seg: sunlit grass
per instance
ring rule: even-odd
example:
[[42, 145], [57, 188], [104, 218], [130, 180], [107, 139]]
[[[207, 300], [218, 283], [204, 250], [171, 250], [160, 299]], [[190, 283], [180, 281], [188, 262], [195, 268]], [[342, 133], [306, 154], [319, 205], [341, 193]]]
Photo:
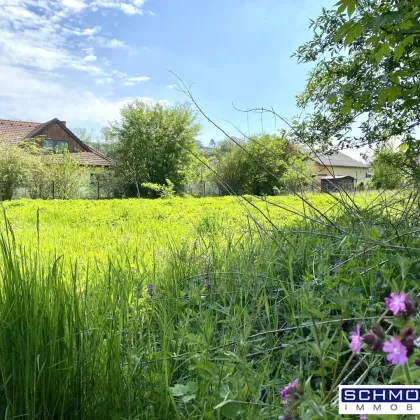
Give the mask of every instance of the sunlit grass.
[[[327, 386], [331, 385], [332, 374], [346, 361], [347, 347], [336, 333], [339, 318], [376, 316], [375, 301], [388, 292], [390, 283], [400, 277], [399, 261], [390, 259], [393, 249], [378, 247], [370, 251], [368, 240], [391, 238], [393, 230], [370, 209], [369, 214], [374, 220], [351, 224], [347, 207], [324, 195], [313, 195], [305, 205], [296, 197], [271, 197], [267, 199], [281, 208], [253, 198], [252, 202], [263, 214], [248, 204], [246, 209], [234, 198], [92, 201], [16, 201], [4, 204], [7, 219], [1, 221], [0, 278], [0, 415], [6, 418], [24, 418], [144, 419], [191, 418], [220, 419], [228, 417], [270, 419], [283, 413], [277, 390], [299, 372], [312, 380], [314, 389], [320, 388], [321, 378], [311, 322], [335, 321], [321, 328], [325, 343]], [[369, 194], [355, 197], [361, 209], [371, 208], [376, 196]], [[324, 222], [323, 215], [344, 227], [343, 231], [317, 223]], [[406, 239], [415, 248], [417, 238], [405, 236], [389, 243], [399, 245]], [[285, 205], [297, 214], [284, 210]], [[285, 332], [269, 333], [284, 328]]]

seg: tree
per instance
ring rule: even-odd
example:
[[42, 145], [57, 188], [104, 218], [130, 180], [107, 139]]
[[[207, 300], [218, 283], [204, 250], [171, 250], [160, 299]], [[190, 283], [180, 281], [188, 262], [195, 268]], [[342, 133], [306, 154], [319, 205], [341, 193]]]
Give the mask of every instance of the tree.
[[66, 199], [77, 198], [80, 194], [81, 189], [86, 183], [84, 176], [86, 173], [85, 169], [81, 166], [76, 157], [72, 157], [69, 151], [66, 150], [62, 153], [52, 153], [47, 155], [44, 161], [45, 169], [45, 179], [51, 186], [48, 196], [49, 197], [53, 196], [53, 198]]
[[247, 193], [258, 195], [270, 195], [275, 191], [289, 191], [295, 188], [302, 187], [311, 181], [310, 173], [304, 162], [304, 157], [296, 146], [283, 137], [265, 134], [260, 136], [253, 136], [246, 142], [239, 142], [240, 146], [230, 143], [223, 142], [220, 151], [220, 157], [216, 169], [218, 176], [215, 180], [219, 183], [219, 187], [226, 192], [230, 192], [227, 184], [234, 192]]
[[216, 143], [214, 139], [212, 138], [209, 143], [209, 147], [214, 148], [216, 147]]
[[13, 198], [13, 194], [18, 188], [25, 187], [30, 179], [32, 164], [32, 157], [27, 153], [23, 147], [17, 147], [2, 146], [0, 141], [0, 200], [10, 200]]
[[387, 144], [376, 149], [374, 153], [372, 166], [373, 172], [372, 183], [375, 188], [380, 189], [397, 189], [402, 185], [404, 178], [404, 173], [400, 165], [400, 161], [402, 156], [400, 151], [395, 151]]
[[199, 134], [200, 128], [195, 114], [188, 105], [178, 105], [174, 107], [168, 107], [160, 103], [150, 104], [136, 100], [124, 107], [121, 111], [121, 121], [113, 124], [111, 128], [112, 135], [116, 139], [115, 152], [115, 170], [126, 182], [134, 186], [135, 193], [138, 197], [144, 194], [150, 194], [152, 190], [141, 187], [143, 183], [165, 185], [168, 178], [173, 184], [175, 191], [179, 192], [188, 181], [188, 170], [194, 159], [193, 154], [197, 152], [196, 136]]
[[420, 66], [420, 32], [419, 28], [420, 2], [412, 0], [340, 0], [333, 10], [323, 10], [321, 16], [311, 24], [314, 30], [314, 37], [295, 52], [300, 63], [314, 62], [317, 66], [311, 71], [305, 90], [298, 98], [298, 105], [303, 108], [311, 108], [314, 112], [294, 127], [296, 135], [312, 145], [321, 145], [325, 149], [381, 144], [396, 136], [408, 147], [404, 157], [413, 167], [417, 165], [419, 146], [413, 132], [420, 122]]

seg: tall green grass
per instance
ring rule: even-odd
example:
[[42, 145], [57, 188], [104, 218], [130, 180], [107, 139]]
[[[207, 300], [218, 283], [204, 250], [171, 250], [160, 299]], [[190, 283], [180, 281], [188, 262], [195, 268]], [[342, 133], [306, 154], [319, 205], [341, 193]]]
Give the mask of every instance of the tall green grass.
[[[4, 418], [57, 419], [172, 419], [277, 418], [284, 411], [277, 391], [299, 374], [313, 391], [313, 414], [326, 418], [338, 412], [331, 402], [323, 403], [349, 357], [346, 334], [358, 321], [366, 324], [381, 311], [381, 301], [396, 283], [417, 288], [419, 239], [413, 218], [402, 217], [397, 202], [391, 215], [386, 207], [370, 205], [369, 211], [360, 213], [358, 223], [345, 212], [334, 213], [334, 223], [341, 228], [320, 226], [307, 221], [296, 221], [268, 235], [244, 223], [240, 230], [218, 215], [200, 214], [188, 236], [165, 239], [165, 247], [116, 247], [97, 258], [78, 258], [66, 255], [60, 242], [60, 252], [45, 251], [42, 232], [53, 228], [44, 224], [41, 213], [38, 229], [41, 233], [38, 245], [36, 239], [36, 209], [33, 205], [34, 237], [28, 238], [19, 229], [19, 221], [13, 213], [3, 226], [0, 244], [0, 415]], [[349, 381], [355, 381], [368, 369], [367, 381], [385, 381], [390, 373], [387, 367], [361, 357], [348, 366]], [[62, 203], [56, 202], [54, 211], [59, 213]], [[14, 210], [6, 208], [6, 216]]]

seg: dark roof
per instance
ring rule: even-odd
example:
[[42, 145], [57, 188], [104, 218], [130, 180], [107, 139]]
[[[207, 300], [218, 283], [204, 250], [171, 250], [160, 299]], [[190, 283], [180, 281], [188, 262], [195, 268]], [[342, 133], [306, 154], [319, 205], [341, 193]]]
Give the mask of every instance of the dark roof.
[[[57, 124], [71, 136], [86, 151], [84, 152], [77, 153], [77, 158], [82, 165], [95, 166], [111, 166], [113, 162], [111, 159], [82, 142], [81, 140], [58, 119], [55, 118], [45, 123], [32, 122], [12, 120], [4, 120], [0, 119], [0, 143], [6, 146], [13, 146], [17, 145], [26, 139], [34, 137], [40, 133], [44, 129], [53, 124]], [[72, 153], [72, 155], [76, 155], [76, 153]]]
[[335, 167], [339, 166], [343, 167], [362, 168], [368, 168], [368, 164], [358, 161], [347, 155], [341, 152], [338, 152], [330, 155], [326, 155], [320, 154], [316, 155], [312, 154], [311, 159], [317, 163], [322, 166], [328, 166]]

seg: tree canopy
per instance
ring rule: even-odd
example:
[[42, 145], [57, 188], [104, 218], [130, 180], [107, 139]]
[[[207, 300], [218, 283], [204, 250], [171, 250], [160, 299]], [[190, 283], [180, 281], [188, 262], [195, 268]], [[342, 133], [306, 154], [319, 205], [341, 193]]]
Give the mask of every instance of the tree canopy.
[[168, 107], [160, 103], [151, 104], [136, 100], [124, 107], [121, 111], [121, 121], [116, 122], [112, 125], [110, 133], [116, 140], [115, 149], [115, 169], [118, 175], [128, 183], [134, 186], [136, 196], [151, 194], [152, 190], [141, 186], [148, 183], [166, 185], [168, 179], [172, 183], [175, 191], [179, 191], [187, 183], [197, 146], [196, 138], [200, 130], [196, 115], [188, 105], [179, 105], [172, 107]]
[[295, 127], [298, 136], [313, 145], [321, 144], [324, 149], [380, 144], [397, 135], [406, 149], [405, 158], [414, 162], [418, 154], [418, 143], [415, 137], [415, 129], [420, 121], [420, 22], [420, 2], [413, 0], [340, 0], [332, 10], [323, 9], [321, 16], [310, 24], [314, 31], [313, 39], [299, 48], [295, 54], [301, 63], [315, 62], [317, 66], [311, 71], [305, 90], [298, 98], [298, 105], [312, 112]]
[[218, 150], [218, 162], [216, 166], [217, 175], [215, 179], [222, 191], [227, 192], [246, 193], [258, 195], [272, 195], [274, 191], [292, 191], [310, 183], [310, 173], [303, 161], [304, 157], [297, 147], [286, 139], [280, 136], [264, 134], [260, 136], [254, 135], [247, 141], [236, 141], [239, 146], [228, 140], [220, 142]]

